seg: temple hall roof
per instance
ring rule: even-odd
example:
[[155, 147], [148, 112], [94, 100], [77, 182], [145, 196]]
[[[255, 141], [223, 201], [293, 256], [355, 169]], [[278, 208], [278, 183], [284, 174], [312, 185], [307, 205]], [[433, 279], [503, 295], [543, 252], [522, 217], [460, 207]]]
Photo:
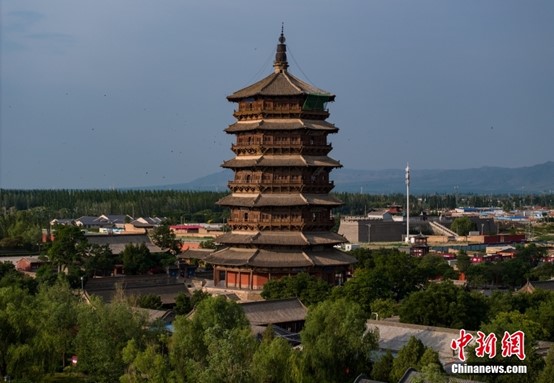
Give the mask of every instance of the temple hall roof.
[[242, 303], [240, 305], [249, 321], [253, 325], [264, 325], [284, 323], [298, 321], [304, 321], [307, 315], [308, 310], [301, 302], [298, 298], [287, 299], [264, 301], [258, 301]]

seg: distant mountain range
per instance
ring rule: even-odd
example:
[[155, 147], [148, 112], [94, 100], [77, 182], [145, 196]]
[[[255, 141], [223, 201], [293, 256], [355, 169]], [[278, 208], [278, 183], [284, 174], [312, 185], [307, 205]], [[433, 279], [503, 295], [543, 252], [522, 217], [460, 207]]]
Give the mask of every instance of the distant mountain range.
[[[410, 189], [413, 194], [436, 193], [471, 193], [482, 194], [537, 193], [554, 191], [554, 162], [550, 161], [545, 163], [527, 167], [515, 168], [489, 167], [455, 170], [424, 170], [412, 169]], [[335, 183], [335, 192], [360, 192], [372, 194], [405, 193], [405, 171], [401, 169], [377, 170], [356, 170], [343, 168], [335, 170], [331, 173], [331, 178]], [[227, 182], [233, 179], [233, 173], [229, 170], [224, 170], [199, 178], [187, 183], [147, 187], [147, 189], [170, 190], [227, 191]]]

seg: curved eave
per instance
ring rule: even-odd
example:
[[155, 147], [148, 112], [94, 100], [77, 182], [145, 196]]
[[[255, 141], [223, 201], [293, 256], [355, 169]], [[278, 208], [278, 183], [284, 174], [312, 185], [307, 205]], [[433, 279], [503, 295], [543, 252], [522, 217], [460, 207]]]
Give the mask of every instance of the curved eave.
[[215, 242], [228, 245], [277, 245], [300, 246], [331, 245], [335, 245], [347, 242], [345, 238], [337, 233], [329, 232], [281, 232], [262, 231], [262, 232], [241, 234], [235, 233], [226, 233], [216, 238]]
[[262, 156], [242, 158], [239, 156], [224, 162], [221, 166], [224, 168], [245, 168], [261, 166], [262, 167], [280, 167], [284, 166], [305, 167], [323, 167], [338, 168], [342, 167], [339, 161], [333, 159], [327, 156], [286, 155], [260, 155]]
[[316, 206], [325, 206], [334, 207], [343, 205], [341, 201], [333, 196], [324, 194], [305, 194], [297, 193], [275, 194], [262, 194], [242, 196], [238, 192], [224, 197], [217, 202], [218, 205], [225, 206], [248, 207], [252, 208], [257, 207], [302, 206], [307, 206], [311, 205]]
[[262, 268], [279, 268], [318, 267], [349, 266], [358, 262], [355, 258], [343, 252], [331, 247], [320, 250], [284, 249], [278, 250], [256, 249], [249, 249], [229, 247], [213, 253], [206, 258], [206, 262], [216, 265], [226, 266]]
[[329, 102], [334, 101], [335, 95], [311, 85], [297, 78], [286, 71], [271, 74], [259, 81], [251, 85], [237, 91], [226, 97], [230, 102], [238, 102], [247, 98], [274, 97], [282, 97], [308, 95], [327, 96]]
[[321, 120], [288, 119], [262, 119], [264, 120], [250, 121], [239, 121], [231, 125], [224, 131], [231, 134], [242, 132], [258, 130], [271, 131], [280, 131], [285, 130], [289, 131], [298, 130], [308, 130], [325, 131], [331, 133], [336, 133], [339, 129], [334, 124]]

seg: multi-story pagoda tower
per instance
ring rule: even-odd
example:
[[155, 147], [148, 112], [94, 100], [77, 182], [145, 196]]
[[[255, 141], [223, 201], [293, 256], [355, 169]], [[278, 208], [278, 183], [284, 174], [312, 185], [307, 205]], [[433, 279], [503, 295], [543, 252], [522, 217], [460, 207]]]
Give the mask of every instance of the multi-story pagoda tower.
[[236, 158], [224, 162], [222, 167], [234, 170], [234, 179], [228, 183], [231, 193], [217, 203], [231, 208], [228, 224], [231, 231], [217, 238], [216, 242], [225, 247], [209, 255], [207, 261], [214, 266], [214, 282], [216, 286], [246, 289], [261, 289], [268, 280], [306, 271], [331, 283], [339, 283], [345, 280], [346, 272], [357, 260], [333, 247], [346, 241], [343, 237], [330, 231], [334, 223], [330, 210], [342, 203], [328, 193], [335, 187], [328, 177], [332, 169], [341, 167], [340, 163], [327, 155], [333, 149], [326, 139], [329, 134], [338, 132], [337, 128], [326, 120], [329, 116], [326, 104], [335, 100], [335, 95], [310, 85], [288, 73], [285, 38], [281, 31], [274, 63], [274, 72], [263, 79], [230, 95], [226, 99], [239, 105], [233, 114], [237, 121], [224, 130], [236, 136], [236, 142], [231, 146]]

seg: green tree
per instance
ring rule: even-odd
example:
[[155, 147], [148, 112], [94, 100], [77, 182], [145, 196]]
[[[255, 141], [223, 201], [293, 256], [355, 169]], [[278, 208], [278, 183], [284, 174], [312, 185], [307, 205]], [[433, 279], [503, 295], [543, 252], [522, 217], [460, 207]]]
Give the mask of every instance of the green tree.
[[15, 266], [10, 262], [0, 262], [0, 287], [4, 287], [17, 286], [27, 291], [32, 294], [36, 293], [38, 285], [36, 280], [16, 270]]
[[155, 294], [145, 294], [147, 295], [142, 295], [137, 298], [137, 303], [138, 307], [149, 309], [158, 310], [162, 308], [163, 304], [163, 303], [160, 296]]
[[170, 366], [167, 356], [163, 354], [159, 346], [155, 344], [148, 344], [145, 350], [141, 350], [138, 343], [135, 339], [130, 339], [122, 352], [123, 360], [127, 365], [125, 374], [120, 377], [119, 381], [122, 383], [174, 383], [176, 380], [174, 373]]
[[444, 374], [445, 372], [439, 358], [439, 353], [432, 349], [433, 348], [426, 347], [424, 352], [419, 361], [419, 365], [421, 369], [422, 369], [431, 365], [436, 367], [436, 368], [440, 373]]
[[125, 301], [116, 301], [106, 305], [99, 300], [93, 300], [90, 305], [81, 305], [77, 318], [77, 325], [79, 330], [75, 338], [75, 351], [79, 358], [77, 368], [88, 376], [91, 381], [111, 383], [117, 381], [125, 372], [126, 363], [123, 359], [123, 350], [132, 338], [138, 342], [146, 339], [149, 331], [144, 317], [134, 313]]
[[541, 340], [554, 341], [554, 293], [551, 293], [550, 296], [545, 297], [544, 301], [540, 302], [538, 306], [529, 308], [529, 310], [525, 312], [526, 317], [534, 321], [540, 325], [546, 333]]
[[413, 383], [448, 383], [451, 381], [448, 377], [444, 372], [441, 366], [434, 363], [432, 363], [421, 367], [421, 375], [417, 377], [413, 380]]
[[143, 243], [139, 244], [133, 244], [131, 243], [126, 245], [123, 252], [121, 256], [123, 264], [125, 274], [131, 275], [140, 274], [144, 273], [154, 266], [154, 261], [149, 249]]
[[[545, 333], [543, 328], [537, 323], [527, 318], [521, 313], [515, 311], [511, 312], [500, 312], [491, 322], [481, 326], [481, 331], [486, 334], [494, 333], [497, 340], [497, 354], [490, 362], [491, 364], [504, 365], [527, 365], [527, 374], [516, 374], [478, 375], [483, 378], [488, 382], [516, 383], [537, 382], [538, 376], [544, 365], [544, 362], [541, 357], [537, 355], [535, 346], [538, 339], [542, 339]], [[501, 353], [502, 347], [502, 340], [506, 333], [513, 334], [518, 331], [522, 331], [525, 335], [524, 344], [525, 359], [521, 361], [516, 356], [502, 357]], [[474, 352], [468, 353], [468, 363], [474, 363], [479, 361]]]
[[0, 288], [0, 326], [1, 330], [0, 343], [0, 375], [8, 375], [18, 380], [40, 381], [45, 375], [62, 369], [67, 361], [67, 357], [73, 349], [73, 341], [75, 334], [75, 309], [77, 300], [67, 285], [57, 284], [53, 287], [43, 286], [37, 295], [32, 295], [16, 286], [8, 288]]
[[36, 298], [36, 316], [41, 319], [37, 326], [36, 336], [31, 344], [34, 351], [39, 354], [41, 359], [39, 364], [43, 366], [46, 372], [52, 373], [67, 366], [69, 358], [74, 350], [74, 339], [77, 332], [76, 328], [78, 308], [78, 299], [71, 290], [67, 282], [58, 279], [58, 282], [52, 286], [42, 286]]
[[[233, 336], [244, 340], [244, 334], [249, 331], [249, 326], [242, 308], [236, 303], [226, 300], [223, 296], [205, 298], [199, 303], [192, 317], [178, 316], [174, 323], [174, 332], [170, 346], [170, 354], [172, 366], [180, 377], [184, 377], [188, 380], [196, 380], [205, 369], [209, 368], [216, 345], [218, 339], [226, 343], [224, 347], [240, 347], [240, 344], [234, 344]], [[235, 352], [248, 354], [249, 351], [237, 348]], [[251, 344], [247, 342], [243, 345], [249, 349]], [[225, 353], [232, 350], [223, 347]], [[219, 359], [219, 355], [213, 357]]]
[[216, 249], [216, 247], [215, 243], [213, 239], [207, 239], [209, 240], [201, 241], [200, 244], [200, 248], [207, 249]]
[[50, 264], [44, 264], [38, 268], [35, 274], [35, 278], [38, 284], [42, 286], [53, 286], [59, 278], [57, 273]]
[[371, 375], [373, 379], [378, 381], [385, 382], [389, 382], [389, 379], [393, 364], [394, 358], [390, 350], [387, 351], [380, 359], [376, 361], [373, 367]]
[[449, 279], [457, 279], [457, 273], [451, 268], [447, 262], [442, 256], [431, 254], [427, 254], [421, 258], [417, 266], [421, 275], [427, 279], [431, 280], [432, 279], [442, 278]]
[[420, 365], [420, 360], [424, 354], [425, 350], [425, 347], [421, 341], [413, 336], [411, 336], [407, 343], [401, 348], [393, 362], [391, 372], [389, 378], [389, 382], [398, 382], [408, 368], [418, 369]]
[[262, 341], [255, 353], [252, 360], [251, 369], [251, 375], [254, 381], [258, 383], [283, 383], [292, 382], [292, 377], [290, 373], [290, 361], [292, 353], [291, 347], [285, 339], [278, 337], [274, 337], [272, 328], [269, 326], [264, 333]]
[[176, 304], [174, 309], [177, 315], [185, 315], [187, 314], [200, 303], [203, 299], [208, 298], [210, 294], [201, 290], [195, 290], [190, 297], [187, 293], [181, 293], [177, 295], [176, 300]]
[[475, 223], [470, 220], [470, 218], [463, 216], [464, 217], [459, 217], [454, 219], [451, 226], [451, 230], [462, 236], [466, 236], [468, 235], [470, 231], [475, 230], [476, 226]]
[[552, 382], [552, 378], [554, 375], [554, 346], [551, 346], [548, 352], [545, 362], [545, 364], [544, 368], [539, 375], [537, 381], [537, 383], [550, 383]]
[[360, 268], [355, 271], [353, 278], [349, 279], [342, 287], [333, 289], [332, 295], [335, 299], [343, 297], [359, 304], [369, 313], [371, 309], [372, 302], [377, 299], [391, 299], [399, 301], [411, 292], [418, 290], [426, 281], [424, 277], [417, 269], [417, 260], [413, 257], [401, 252], [396, 249], [382, 249], [373, 252], [372, 259], [368, 264], [373, 264], [373, 268]]
[[477, 293], [471, 293], [461, 288], [456, 286], [450, 281], [440, 283], [430, 284], [425, 290], [413, 293], [409, 296], [401, 303], [399, 312], [401, 322], [425, 325], [472, 329], [477, 329], [481, 322], [486, 318], [487, 310], [485, 298]]
[[389, 318], [398, 314], [399, 306], [397, 302], [392, 299], [383, 299], [379, 298], [374, 300], [371, 304], [371, 313], [373, 319], [373, 314], [376, 314], [376, 319], [382, 319]]
[[99, 276], [109, 276], [113, 271], [115, 263], [115, 258], [109, 246], [110, 245], [102, 245], [85, 243], [81, 245], [80, 251], [83, 255], [83, 263], [85, 274], [90, 277]]
[[163, 250], [169, 250], [173, 254], [177, 254], [181, 252], [181, 241], [176, 238], [176, 234], [172, 231], [167, 223], [165, 223], [155, 228], [151, 234], [152, 242]]
[[49, 259], [54, 266], [58, 268], [58, 272], [62, 272], [67, 271], [68, 274], [72, 276], [80, 276], [83, 259], [82, 249], [86, 246], [86, 238], [80, 228], [72, 225], [59, 225], [55, 227], [55, 238], [47, 253]]
[[456, 258], [457, 262], [456, 264], [457, 266], [458, 271], [465, 274], [471, 265], [471, 261], [470, 258], [465, 251], [460, 251]]
[[351, 380], [361, 373], [369, 374], [371, 367], [371, 360], [370, 355], [371, 351], [377, 348], [378, 334], [374, 332], [366, 330], [366, 315], [361, 306], [343, 299], [332, 301], [328, 300], [310, 308], [301, 336], [302, 342], [305, 373], [316, 381], [321, 382], [334, 382]]
[[193, 308], [193, 306], [191, 302], [191, 299], [187, 293], [182, 292], [177, 295], [175, 299], [175, 305], [174, 310], [177, 316], [178, 315], [185, 315], [189, 313]]
[[328, 297], [331, 290], [331, 286], [319, 278], [310, 275], [306, 273], [300, 273], [293, 276], [287, 276], [280, 279], [275, 279], [271, 280], [264, 285], [262, 293], [262, 297], [267, 300], [281, 299], [297, 297], [306, 305], [314, 304], [322, 301]]
[[543, 262], [531, 270], [529, 274], [531, 280], [548, 280], [554, 277], [554, 263], [550, 262]]
[[543, 246], [539, 246], [535, 243], [531, 243], [527, 245], [521, 245], [517, 246], [516, 251], [516, 259], [519, 259], [531, 267], [536, 267], [542, 260], [546, 256], [547, 252], [547, 248]]
[[190, 380], [204, 383], [219, 382], [238, 383], [251, 381], [250, 369], [252, 360], [257, 344], [249, 328], [236, 328], [222, 332], [215, 328], [208, 329], [204, 335], [204, 339], [208, 349], [208, 353], [205, 366], [197, 370], [189, 376]]
[[16, 378], [28, 377], [31, 378], [33, 373], [40, 378], [43, 370], [35, 368], [34, 364], [29, 363], [29, 360], [34, 360], [33, 350], [29, 344], [33, 338], [36, 332], [36, 328], [33, 324], [32, 318], [36, 318], [33, 297], [25, 290], [18, 286], [12, 286], [8, 287], [0, 287], [0, 327], [1, 331], [0, 342], [0, 376], [9, 375]]
[[478, 288], [483, 286], [492, 285], [496, 285], [500, 284], [501, 276], [501, 272], [500, 267], [496, 264], [482, 263], [480, 264], [470, 265], [467, 270], [466, 274], [468, 285], [472, 288]]
[[358, 262], [353, 266], [356, 268], [363, 268], [370, 269], [375, 267], [375, 263], [373, 259], [373, 251], [369, 249], [360, 247], [349, 252], [349, 254], [356, 258]]

